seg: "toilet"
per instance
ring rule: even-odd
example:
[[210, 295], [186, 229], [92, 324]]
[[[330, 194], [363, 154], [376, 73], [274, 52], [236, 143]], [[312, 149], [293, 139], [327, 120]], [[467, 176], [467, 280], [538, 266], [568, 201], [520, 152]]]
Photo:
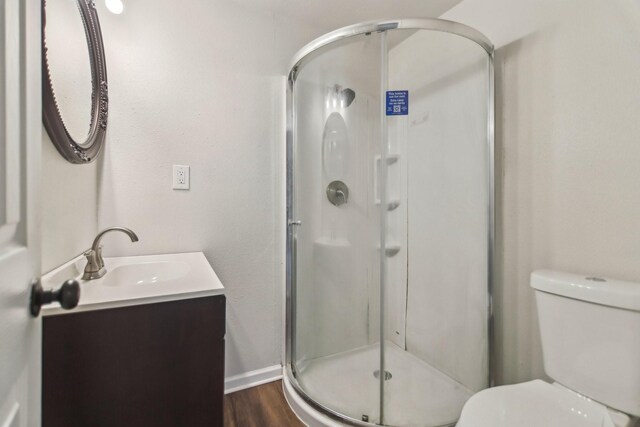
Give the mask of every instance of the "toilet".
[[640, 310], [640, 284], [564, 273], [540, 269], [531, 274], [531, 285], [535, 292], [539, 317], [545, 372], [554, 380], [553, 384], [539, 380], [487, 389], [475, 394], [465, 405], [456, 427], [640, 427]]

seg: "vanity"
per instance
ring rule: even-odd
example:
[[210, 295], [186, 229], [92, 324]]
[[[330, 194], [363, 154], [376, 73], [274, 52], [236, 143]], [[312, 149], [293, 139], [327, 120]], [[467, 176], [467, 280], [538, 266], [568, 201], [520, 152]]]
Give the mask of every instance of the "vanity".
[[76, 278], [80, 284], [80, 300], [76, 309], [68, 311], [56, 304], [43, 307], [42, 400], [42, 427], [181, 426], [223, 427], [225, 304], [224, 288], [203, 254], [199, 253], [104, 258], [105, 276], [94, 280], [81, 280], [86, 260], [80, 256], [43, 277], [43, 288], [53, 288], [69, 278]]
[[[42, 316], [42, 427], [134, 427], [223, 426], [225, 298], [222, 284], [202, 253], [193, 253], [107, 258], [102, 257], [101, 237], [107, 232], [118, 231], [126, 233], [134, 243], [139, 238], [132, 230], [122, 227], [111, 227], [98, 233], [91, 247], [84, 255], [72, 260], [32, 283], [29, 306], [32, 317]], [[94, 0], [48, 1], [41, 1], [42, 49], [42, 110], [43, 124], [51, 141], [62, 157], [71, 164], [84, 165], [93, 162], [103, 153], [109, 121], [109, 86], [107, 78], [107, 62], [97, 9]]]

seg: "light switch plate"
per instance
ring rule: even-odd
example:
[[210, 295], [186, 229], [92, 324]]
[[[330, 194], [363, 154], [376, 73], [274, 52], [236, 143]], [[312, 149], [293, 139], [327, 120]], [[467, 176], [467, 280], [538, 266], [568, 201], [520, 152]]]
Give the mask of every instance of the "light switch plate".
[[190, 167], [186, 165], [173, 165], [173, 189], [186, 190], [190, 189]]

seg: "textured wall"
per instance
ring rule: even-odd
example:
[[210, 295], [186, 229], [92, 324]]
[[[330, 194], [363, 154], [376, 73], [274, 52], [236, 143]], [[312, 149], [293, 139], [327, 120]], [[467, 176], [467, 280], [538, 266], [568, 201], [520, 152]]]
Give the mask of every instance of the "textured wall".
[[42, 204], [43, 208], [42, 219], [42, 273], [47, 272], [71, 259], [89, 248], [97, 231], [97, 164], [85, 165], [72, 165], [62, 158], [52, 144], [44, 128], [42, 128]]
[[497, 207], [498, 219], [496, 298], [497, 379], [499, 383], [511, 383], [544, 376], [534, 297], [529, 285], [529, 274], [533, 269], [546, 268], [640, 281], [640, 198], [637, 193], [640, 186], [640, 120], [640, 76], [640, 3], [627, 0], [604, 2], [594, 0], [561, 2], [484, 0], [473, 2], [464, 2], [444, 16], [478, 28], [496, 42], [498, 181]]

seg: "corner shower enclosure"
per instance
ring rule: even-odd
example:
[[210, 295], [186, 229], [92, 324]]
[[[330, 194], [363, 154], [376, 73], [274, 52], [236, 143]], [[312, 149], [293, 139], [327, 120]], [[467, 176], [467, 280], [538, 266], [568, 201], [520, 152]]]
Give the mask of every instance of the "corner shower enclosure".
[[309, 44], [296, 57], [288, 79], [287, 182], [287, 357], [284, 380], [286, 396], [299, 415], [346, 425], [437, 426], [454, 425], [467, 398], [489, 385], [490, 284], [493, 241], [493, 47], [478, 31], [456, 23], [431, 18], [359, 24], [335, 31]]

